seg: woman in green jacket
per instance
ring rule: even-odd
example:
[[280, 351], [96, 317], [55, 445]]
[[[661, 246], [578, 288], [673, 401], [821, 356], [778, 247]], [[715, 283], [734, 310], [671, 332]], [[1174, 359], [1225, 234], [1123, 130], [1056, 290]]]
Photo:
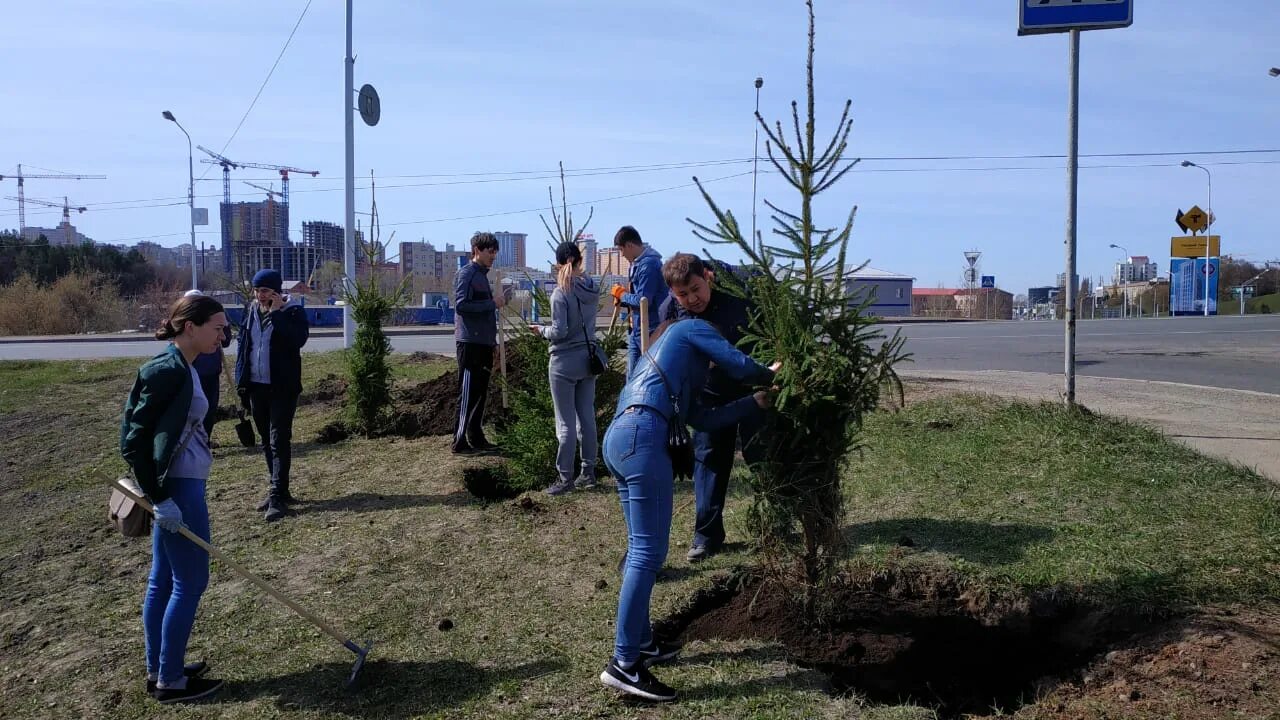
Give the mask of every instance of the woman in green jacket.
[[198, 605], [209, 578], [208, 553], [178, 533], [182, 525], [208, 542], [210, 531], [205, 489], [212, 458], [203, 421], [209, 405], [192, 362], [200, 354], [217, 350], [228, 322], [221, 304], [206, 295], [180, 298], [170, 309], [169, 317], [155, 336], [161, 340], [173, 340], [167, 350], [141, 366], [127, 402], [121, 430], [121, 451], [135, 478], [156, 509], [152, 543], [153, 561], [142, 609], [146, 655], [148, 691], [162, 704], [187, 702], [209, 696], [221, 689], [222, 681], [202, 677], [207, 666], [203, 662], [185, 666], [185, 652]]

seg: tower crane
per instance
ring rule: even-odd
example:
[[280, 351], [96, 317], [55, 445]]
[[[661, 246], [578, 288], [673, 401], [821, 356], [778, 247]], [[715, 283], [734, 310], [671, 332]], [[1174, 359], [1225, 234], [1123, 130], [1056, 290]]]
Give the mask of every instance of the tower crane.
[[[63, 211], [63, 218], [62, 227], [64, 235], [64, 244], [70, 245], [72, 244], [70, 220], [70, 210], [75, 209], [79, 214], [84, 212], [88, 209], [83, 206], [72, 208], [66, 196], [64, 196], [64, 200], [62, 204], [54, 202], [35, 198], [25, 198], [24, 201], [51, 208], [61, 208]], [[19, 200], [19, 197], [6, 196], [6, 199], [15, 200]]]
[[97, 175], [66, 173], [48, 174], [23, 174], [22, 165], [17, 164], [17, 175], [7, 176], [0, 174], [0, 182], [9, 177], [16, 178], [18, 185], [18, 193], [16, 197], [19, 210], [19, 236], [21, 237], [25, 230], [25, 201], [24, 180], [29, 179], [55, 179], [74, 180], [97, 179], [106, 179], [106, 175]]

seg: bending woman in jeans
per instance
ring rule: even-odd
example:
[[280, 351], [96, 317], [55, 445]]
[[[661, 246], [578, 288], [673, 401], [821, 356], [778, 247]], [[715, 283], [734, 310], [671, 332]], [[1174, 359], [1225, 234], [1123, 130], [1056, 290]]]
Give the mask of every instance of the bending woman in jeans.
[[[574, 490], [596, 486], [595, 468], [598, 450], [594, 403], [596, 379], [589, 371], [589, 361], [593, 346], [587, 339], [595, 336], [595, 321], [600, 293], [591, 278], [583, 274], [581, 249], [574, 243], [565, 241], [556, 248], [557, 286], [551, 297], [552, 324], [548, 327], [533, 324], [530, 329], [550, 341], [549, 380], [554, 408], [558, 448], [556, 462], [559, 479], [545, 491], [551, 495], [560, 495]], [[581, 469], [575, 480], [574, 469], [576, 443], [581, 445]]]
[[203, 662], [185, 666], [185, 654], [197, 607], [210, 575], [208, 553], [177, 532], [183, 525], [206, 542], [211, 538], [205, 488], [212, 460], [204, 421], [209, 405], [192, 362], [199, 354], [217, 351], [228, 323], [221, 304], [208, 296], [188, 296], [176, 301], [156, 338], [173, 342], [165, 351], [141, 366], [127, 401], [121, 431], [121, 454], [132, 469], [135, 480], [156, 508], [152, 542], [153, 562], [142, 608], [148, 691], [162, 704], [189, 702], [215, 693], [224, 683], [202, 677], [207, 667]]
[[672, 514], [673, 470], [667, 447], [669, 422], [687, 423], [706, 431], [730, 425], [771, 404], [771, 397], [762, 391], [718, 407], [702, 407], [696, 403], [712, 362], [734, 379], [767, 386], [778, 366], [765, 368], [732, 346], [706, 320], [688, 319], [663, 324], [656, 330], [646, 358], [642, 354], [619, 397], [617, 413], [604, 438], [604, 460], [616, 479], [629, 541], [619, 601], [615, 653], [600, 676], [601, 683], [649, 701], [674, 701], [676, 692], [649, 673], [648, 667], [673, 659], [680, 649], [655, 641], [648, 613], [653, 586], [667, 555]]

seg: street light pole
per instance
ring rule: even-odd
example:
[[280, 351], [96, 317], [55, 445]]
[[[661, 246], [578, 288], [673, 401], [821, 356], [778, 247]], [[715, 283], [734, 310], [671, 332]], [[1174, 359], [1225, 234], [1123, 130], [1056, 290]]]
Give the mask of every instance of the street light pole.
[[[1127, 316], [1127, 307], [1128, 299], [1127, 290], [1122, 290], [1122, 320]], [[1126, 248], [1113, 243], [1109, 247], [1113, 249], [1120, 249], [1128, 259], [1130, 256]], [[1120, 279], [1118, 273], [1116, 279], [1118, 290], [1120, 287]]]
[[763, 84], [763, 77], [756, 77], [754, 84], [756, 90], [755, 115], [753, 124], [755, 133], [755, 137], [753, 149], [753, 193], [752, 216], [752, 243], [758, 254], [762, 251], [762, 242], [757, 245], [757, 233], [756, 224], [757, 206], [756, 199], [758, 159], [759, 107], [760, 90]]
[[194, 184], [192, 150], [192, 142], [189, 134], [176, 119], [172, 112], [165, 110], [162, 114], [164, 118], [172, 122], [179, 127], [188, 140], [189, 154], [189, 191], [188, 195], [191, 251], [192, 281], [191, 290], [198, 289], [197, 263], [196, 256], [197, 251], [195, 237], [194, 196]]
[[1205, 243], [1206, 243], [1204, 279], [1205, 285], [1204, 314], [1207, 318], [1210, 314], [1210, 245], [1210, 238], [1212, 234], [1212, 223], [1214, 218], [1212, 207], [1211, 174], [1209, 169], [1187, 160], [1181, 162], [1182, 167], [1193, 167], [1203, 170], [1206, 174], [1208, 179], [1207, 198], [1207, 204], [1208, 224], [1206, 228]]

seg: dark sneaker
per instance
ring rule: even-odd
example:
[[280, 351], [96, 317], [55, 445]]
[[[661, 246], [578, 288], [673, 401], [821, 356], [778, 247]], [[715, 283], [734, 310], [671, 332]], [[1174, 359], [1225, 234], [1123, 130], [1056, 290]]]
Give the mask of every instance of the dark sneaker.
[[593, 476], [580, 476], [574, 483], [575, 489], [583, 489], [583, 490], [596, 488], [599, 484], [597, 479]]
[[277, 521], [285, 517], [287, 509], [284, 503], [276, 498], [271, 498], [268, 502], [264, 516], [264, 520], [269, 523]]
[[500, 447], [484, 439], [477, 441], [472, 441], [470, 444], [474, 451], [486, 453], [495, 453], [500, 451]]
[[669, 662], [675, 659], [681, 651], [681, 646], [669, 643], [661, 642], [654, 639], [647, 648], [642, 648], [640, 652], [640, 661], [646, 667], [651, 667]]
[[[286, 505], [298, 504], [298, 500], [289, 493], [285, 493], [279, 496], [282, 502]], [[256, 510], [259, 512], [263, 512], [267, 510], [270, 502], [271, 496], [269, 495], [257, 505]]]
[[[189, 679], [203, 676], [208, 669], [207, 663], [203, 661], [194, 663], [190, 663], [184, 666], [184, 676]], [[154, 694], [156, 689], [156, 682], [152, 680], [146, 680], [146, 692], [149, 694]]]
[[606, 685], [629, 695], [653, 702], [667, 702], [675, 700], [677, 695], [675, 690], [661, 682], [648, 671], [643, 662], [636, 662], [632, 668], [624, 668], [618, 664], [616, 658], [611, 658], [606, 667], [599, 677], [600, 681]]
[[701, 561], [709, 557], [713, 554], [706, 545], [693, 545], [686, 554], [687, 561], [694, 563]]
[[452, 454], [459, 455], [468, 455], [473, 454], [477, 451], [471, 445], [467, 444], [458, 445], [454, 444], [451, 449]]
[[575, 483], [571, 480], [559, 480], [545, 490], [546, 494], [553, 496], [559, 496], [573, 491], [575, 487]]
[[224, 681], [220, 679], [208, 679], [202, 677], [188, 678], [185, 688], [157, 688], [153, 697], [162, 704], [173, 704], [191, 702], [206, 698], [213, 695], [222, 688]]

